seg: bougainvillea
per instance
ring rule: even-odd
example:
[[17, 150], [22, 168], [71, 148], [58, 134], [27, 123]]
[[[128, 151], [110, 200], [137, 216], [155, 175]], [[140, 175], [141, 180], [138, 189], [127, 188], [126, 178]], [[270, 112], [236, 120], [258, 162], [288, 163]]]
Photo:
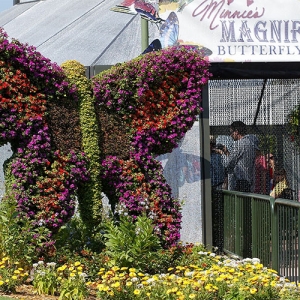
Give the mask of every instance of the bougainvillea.
[[[74, 108], [77, 104], [76, 88], [69, 85], [62, 70], [55, 64], [51, 63], [49, 59], [44, 58], [35, 48], [21, 43], [15, 40], [9, 41], [6, 33], [1, 30], [0, 35], [0, 146], [8, 142], [12, 145], [13, 155], [10, 164], [11, 172], [14, 177], [13, 191], [19, 216], [31, 219], [34, 226], [45, 226], [54, 232], [73, 215], [75, 206], [75, 198], [79, 183], [88, 179], [85, 156], [79, 151], [81, 146], [80, 137], [76, 132], [64, 139], [64, 147], [57, 147], [60, 143], [55, 131], [49, 125], [51, 116], [55, 114], [57, 103], [61, 102], [60, 107], [68, 106], [68, 111], [74, 112]], [[67, 119], [60, 117], [61, 121], [57, 126], [61, 128], [66, 127]], [[78, 123], [74, 116], [73, 120]]]
[[122, 214], [131, 214], [133, 218], [145, 211], [154, 221], [156, 233], [162, 237], [165, 246], [174, 244], [179, 238], [180, 223], [181, 219], [180, 206], [176, 200], [172, 198], [171, 191], [164, 178], [162, 165], [154, 158], [160, 154], [171, 152], [192, 126], [201, 109], [200, 105], [201, 97], [201, 87], [206, 84], [210, 75], [208, 71], [208, 63], [197, 50], [188, 46], [184, 46], [166, 49], [139, 57], [127, 63], [118, 65], [94, 78], [94, 92], [97, 104], [109, 114], [118, 116], [123, 122], [130, 141], [130, 147], [127, 157], [109, 156], [103, 158], [102, 165], [104, 169], [103, 178], [103, 187], [106, 193], [110, 195], [115, 212]]

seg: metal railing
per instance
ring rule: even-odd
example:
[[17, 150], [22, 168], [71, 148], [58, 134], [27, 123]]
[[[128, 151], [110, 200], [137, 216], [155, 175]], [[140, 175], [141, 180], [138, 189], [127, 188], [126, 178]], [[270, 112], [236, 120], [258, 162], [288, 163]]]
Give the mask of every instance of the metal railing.
[[292, 281], [299, 282], [300, 266], [299, 260], [300, 258], [300, 241], [298, 235], [298, 224], [300, 224], [300, 203], [292, 200], [280, 199], [275, 199], [270, 196], [230, 191], [223, 190], [214, 192], [220, 196], [213, 195], [213, 200], [218, 199], [218, 208], [222, 215], [222, 219], [215, 220], [221, 222], [223, 229], [223, 233], [222, 251], [228, 254], [234, 254], [243, 258], [250, 257], [256, 257], [260, 259], [262, 264], [267, 267], [276, 270], [280, 275], [285, 277]]

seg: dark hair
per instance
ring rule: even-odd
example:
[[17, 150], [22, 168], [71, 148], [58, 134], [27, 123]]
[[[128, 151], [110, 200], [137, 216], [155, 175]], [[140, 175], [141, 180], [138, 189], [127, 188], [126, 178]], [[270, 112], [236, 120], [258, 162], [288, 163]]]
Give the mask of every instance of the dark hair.
[[230, 126], [230, 128], [234, 131], [238, 131], [239, 134], [243, 136], [247, 133], [246, 126], [242, 121], [234, 121]]
[[277, 171], [275, 167], [274, 175], [277, 176], [275, 175], [280, 176], [286, 176], [286, 172], [284, 168], [278, 168]]

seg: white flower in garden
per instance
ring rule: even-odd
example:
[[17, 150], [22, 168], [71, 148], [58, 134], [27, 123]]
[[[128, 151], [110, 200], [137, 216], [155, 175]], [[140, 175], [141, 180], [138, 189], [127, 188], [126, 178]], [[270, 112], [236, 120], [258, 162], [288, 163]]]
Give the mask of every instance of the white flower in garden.
[[259, 264], [260, 263], [260, 259], [258, 258], [252, 258], [253, 265], [254, 264]]
[[55, 262], [50, 262], [46, 264], [48, 268], [49, 267], [55, 268], [56, 264]]

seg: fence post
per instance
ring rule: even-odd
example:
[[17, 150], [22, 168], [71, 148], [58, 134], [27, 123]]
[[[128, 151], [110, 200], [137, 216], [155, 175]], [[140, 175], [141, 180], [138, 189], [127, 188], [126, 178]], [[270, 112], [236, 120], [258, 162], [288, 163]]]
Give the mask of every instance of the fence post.
[[234, 195], [235, 209], [235, 251], [237, 255], [242, 256], [243, 256], [243, 250], [241, 244], [241, 238], [243, 230], [243, 226], [242, 221], [244, 217], [243, 216], [243, 203], [239, 197], [236, 194]]
[[276, 202], [274, 198], [270, 197], [271, 213], [271, 245], [272, 257], [271, 255], [272, 261], [272, 269], [276, 270], [277, 272], [279, 269], [279, 250], [278, 231], [278, 218], [277, 211], [275, 206]]
[[258, 244], [257, 233], [259, 230], [258, 226], [258, 222], [257, 218], [259, 214], [259, 207], [255, 201], [252, 201], [253, 199], [251, 196], [251, 219], [252, 233], [251, 231], [252, 236], [251, 237], [252, 241], [250, 246], [252, 247], [252, 256], [254, 257], [258, 257]]

